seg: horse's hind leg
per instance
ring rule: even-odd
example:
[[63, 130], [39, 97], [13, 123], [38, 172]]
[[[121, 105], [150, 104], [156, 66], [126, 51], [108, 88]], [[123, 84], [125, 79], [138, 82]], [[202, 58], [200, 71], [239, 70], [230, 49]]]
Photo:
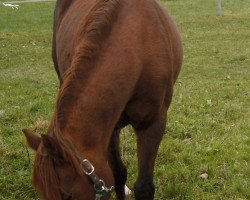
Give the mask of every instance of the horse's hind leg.
[[124, 188], [127, 178], [127, 169], [125, 165], [123, 163], [121, 159], [120, 152], [120, 141], [119, 137], [120, 129], [116, 129], [118, 130], [115, 130], [112, 136], [109, 147], [109, 160], [113, 173], [115, 181], [115, 189], [117, 197], [117, 199], [122, 200], [126, 199], [125, 198], [125, 192]]
[[144, 129], [139, 129], [135, 127], [135, 130], [137, 134], [137, 143], [138, 165], [139, 166], [138, 173], [138, 177], [134, 186], [136, 200], [150, 200], [154, 199], [154, 185], [153, 181], [154, 165], [158, 149], [165, 129], [166, 119], [166, 113], [162, 112], [151, 124]]

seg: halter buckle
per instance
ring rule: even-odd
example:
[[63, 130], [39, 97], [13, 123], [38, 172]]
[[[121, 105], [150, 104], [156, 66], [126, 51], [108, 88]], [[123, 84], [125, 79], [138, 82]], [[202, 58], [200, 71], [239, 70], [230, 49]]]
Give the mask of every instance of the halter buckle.
[[94, 173], [95, 168], [94, 167], [90, 162], [88, 159], [83, 159], [85, 160], [82, 160], [81, 164], [80, 164], [84, 173], [88, 176], [89, 176]]

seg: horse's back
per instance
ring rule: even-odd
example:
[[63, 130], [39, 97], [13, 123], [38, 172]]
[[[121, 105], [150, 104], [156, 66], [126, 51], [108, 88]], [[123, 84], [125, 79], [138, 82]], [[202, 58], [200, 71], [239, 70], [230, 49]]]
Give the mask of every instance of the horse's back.
[[[118, 48], [123, 49], [123, 54], [134, 54], [132, 55], [140, 54], [140, 59], [144, 59], [146, 63], [149, 58], [155, 58], [157, 57], [161, 59], [166, 58], [163, 62], [167, 63], [174, 59], [177, 61], [171, 64], [178, 66], [181, 65], [182, 56], [180, 39], [174, 23], [170, 16], [154, 0], [138, 0], [134, 1], [118, 0], [120, 7], [120, 13], [109, 38], [103, 45], [109, 46], [114, 44], [117, 40], [119, 44]], [[56, 42], [58, 51], [57, 56], [60, 62], [59, 66], [64, 69], [61, 71], [64, 72], [71, 64], [72, 59], [74, 55], [74, 51], [81, 39], [78, 35], [80, 27], [93, 6], [96, 1], [75, 0], [60, 21], [60, 25], [58, 29]], [[170, 57], [171, 53], [175, 58]], [[109, 43], [113, 40], [113, 44]]]

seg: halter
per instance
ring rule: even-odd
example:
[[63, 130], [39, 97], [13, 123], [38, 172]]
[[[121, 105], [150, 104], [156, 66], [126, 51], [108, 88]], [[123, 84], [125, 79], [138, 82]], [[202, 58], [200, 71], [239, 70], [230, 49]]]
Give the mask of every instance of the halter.
[[95, 173], [95, 169], [93, 165], [91, 164], [89, 160], [83, 158], [80, 165], [83, 171], [91, 180], [93, 184], [96, 195], [95, 200], [101, 199], [100, 198], [105, 196], [113, 190], [114, 186], [112, 186], [109, 188], [106, 187], [104, 181], [98, 177]]
[[76, 154], [76, 155], [81, 162], [80, 165], [82, 170], [86, 176], [88, 176], [93, 184], [93, 185], [95, 192], [95, 200], [99, 200], [100, 198], [108, 195], [114, 189], [114, 185], [109, 188], [106, 187], [105, 182], [96, 175], [94, 166], [93, 166], [89, 160], [84, 158], [79, 152], [73, 144], [67, 140], [66, 141], [67, 143], [70, 147]]

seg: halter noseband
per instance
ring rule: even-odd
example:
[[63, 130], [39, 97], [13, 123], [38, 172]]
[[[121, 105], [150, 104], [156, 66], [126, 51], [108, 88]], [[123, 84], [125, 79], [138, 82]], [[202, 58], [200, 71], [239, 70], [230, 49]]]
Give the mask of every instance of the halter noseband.
[[114, 185], [109, 188], [106, 187], [105, 182], [96, 175], [94, 166], [93, 166], [89, 160], [84, 158], [79, 152], [73, 144], [67, 140], [66, 141], [69, 146], [76, 154], [76, 155], [81, 162], [80, 164], [81, 168], [86, 176], [88, 176], [93, 184], [93, 185], [95, 192], [95, 200], [99, 200], [100, 198], [105, 196], [109, 194], [114, 189]]

